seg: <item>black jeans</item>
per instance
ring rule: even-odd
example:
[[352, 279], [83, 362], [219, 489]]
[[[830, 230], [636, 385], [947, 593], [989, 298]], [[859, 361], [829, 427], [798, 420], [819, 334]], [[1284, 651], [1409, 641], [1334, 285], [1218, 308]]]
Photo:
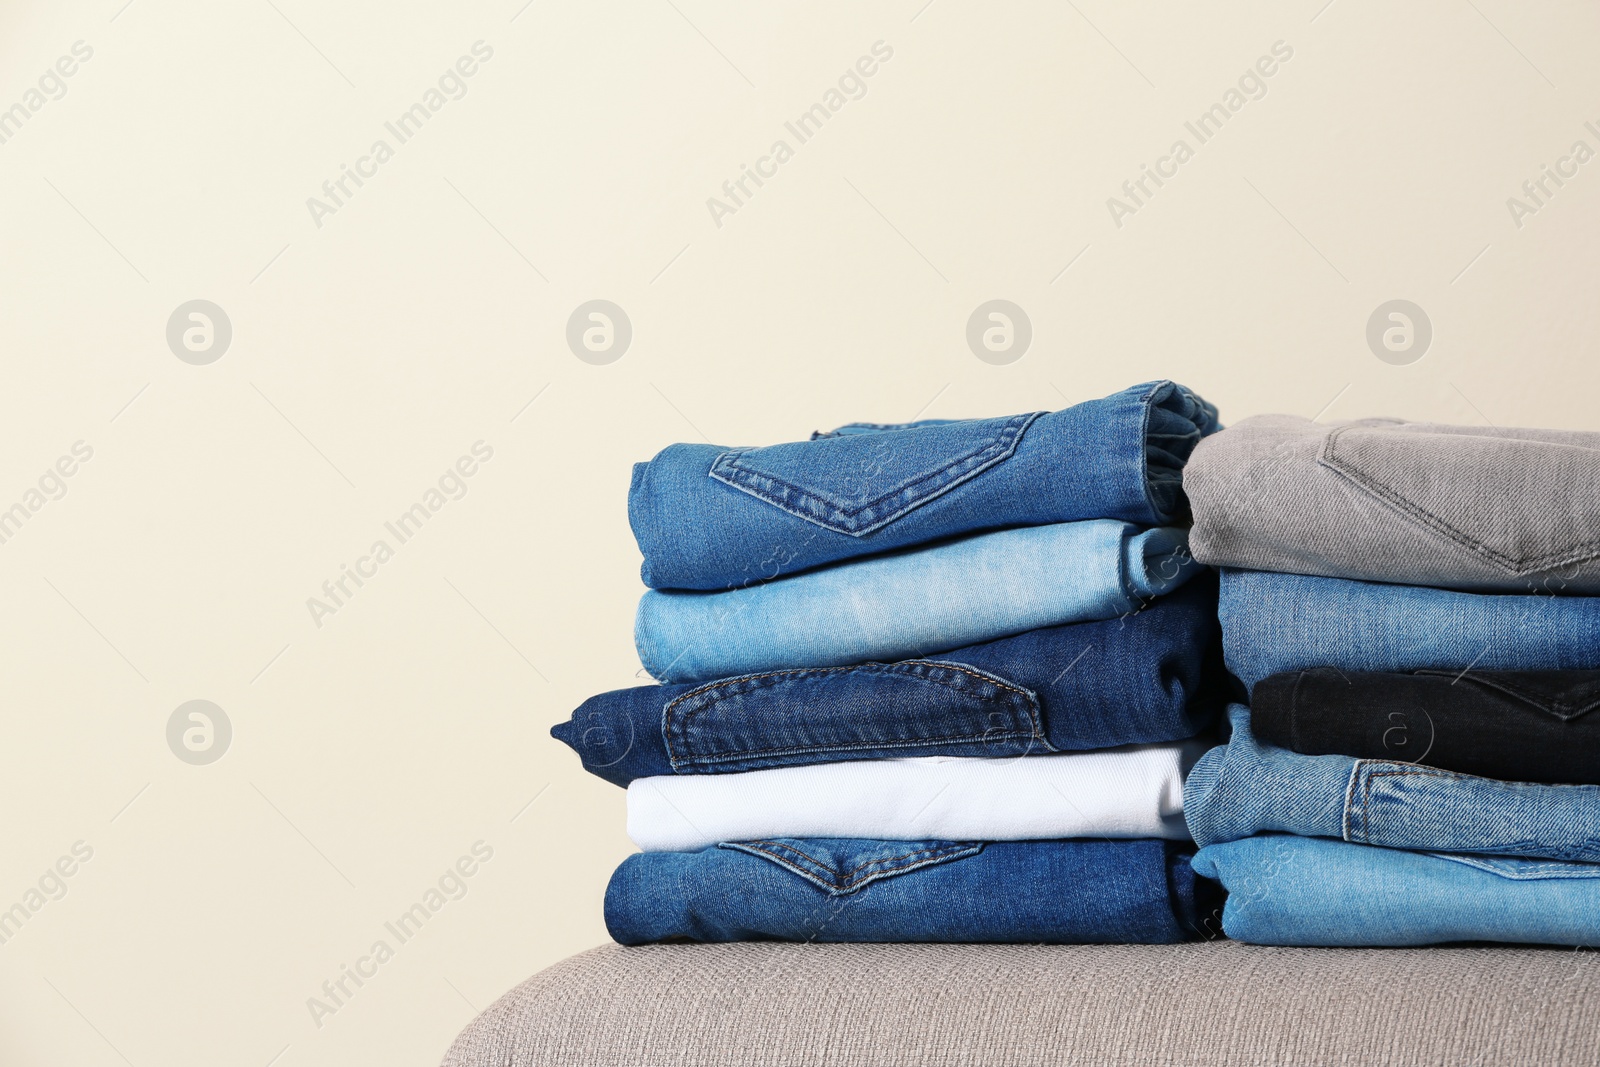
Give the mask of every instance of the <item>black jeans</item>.
[[1584, 670], [1380, 673], [1342, 672], [1331, 667], [1276, 674], [1256, 684], [1251, 701], [1251, 728], [1261, 742], [1309, 755], [1335, 754], [1360, 758], [1404, 761], [1501, 780], [1556, 784], [1600, 784], [1600, 671]]

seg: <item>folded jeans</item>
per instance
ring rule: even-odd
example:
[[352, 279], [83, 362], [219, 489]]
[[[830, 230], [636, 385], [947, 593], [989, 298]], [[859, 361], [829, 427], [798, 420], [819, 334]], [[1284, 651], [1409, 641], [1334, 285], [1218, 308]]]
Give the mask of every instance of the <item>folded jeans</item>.
[[1228, 668], [1249, 688], [1270, 675], [1327, 666], [1344, 671], [1406, 672], [1427, 669], [1510, 671], [1600, 669], [1600, 597], [1484, 594], [1322, 577], [1228, 569], [1221, 573], [1219, 613]]
[[984, 530], [1106, 518], [1153, 526], [1179, 523], [1188, 517], [1180, 471], [1197, 441], [1218, 427], [1215, 408], [1178, 384], [1158, 380], [1054, 412], [969, 420], [927, 420], [899, 425], [855, 424], [803, 441], [750, 449], [676, 443], [633, 470], [628, 516], [644, 559], [641, 577], [650, 588], [716, 590], [737, 588], [848, 559], [911, 547]]
[[727, 678], [710, 683], [634, 687], [593, 696], [550, 732], [575, 750], [592, 773], [623, 786], [636, 778], [665, 775], [724, 773], [843, 760], [942, 755], [996, 758], [1172, 741], [1193, 736], [1212, 721], [1220, 703], [1220, 640], [1216, 619], [1216, 576], [1206, 573], [1126, 618], [1049, 627], [940, 654], [932, 659], [773, 671]]
[[1233, 732], [1227, 744], [1207, 751], [1195, 764], [1184, 783], [1183, 811], [1191, 835], [1202, 847], [1272, 832], [1332, 838], [1390, 848], [1600, 863], [1600, 785], [1552, 785], [1500, 781], [1396, 761], [1359, 759], [1336, 755], [1308, 756], [1257, 743], [1250, 731], [1250, 710], [1237, 704], [1229, 710]]
[[627, 945], [669, 940], [713, 942], [764, 939], [816, 942], [1174, 943], [1194, 938], [1215, 927], [1216, 886], [1196, 877], [1189, 862], [1192, 848], [1156, 840], [1057, 840], [992, 843], [936, 840], [770, 839], [718, 845], [701, 851], [634, 854], [614, 872], [605, 894], [605, 921], [613, 939]]
[[1380, 418], [1325, 425], [1287, 414], [1250, 417], [1198, 444], [1182, 476], [1194, 512], [1193, 551], [1199, 561], [1220, 566], [1508, 593], [1600, 594], [1600, 432], [1458, 426]]
[[628, 836], [644, 851], [691, 851], [722, 842], [777, 837], [1010, 840], [1080, 837], [1188, 839], [1182, 812], [1182, 778], [1207, 744], [1192, 742], [1136, 746], [1090, 752], [999, 759], [932, 757], [827, 763], [716, 775], [667, 776], [635, 779], [626, 792]]
[[665, 683], [699, 682], [770, 670], [825, 667], [920, 657], [1048, 626], [1113, 618], [1138, 611], [1150, 599], [1173, 590], [1202, 569], [1188, 556], [1183, 531], [1171, 528], [1140, 529], [1124, 522], [1093, 520], [981, 534], [929, 548], [852, 562], [781, 580], [720, 593], [646, 591], [640, 602], [634, 627], [638, 654], [649, 675]]
[[1478, 941], [1589, 946], [1600, 944], [1600, 865], [1414, 852], [1290, 835], [1266, 835], [1205, 847], [1194, 856], [1193, 866], [1200, 876], [1220, 880], [1228, 894], [1221, 919], [1229, 938], [1264, 945], [1375, 947]]
[[1251, 701], [1251, 729], [1261, 742], [1307, 755], [1345, 755], [1368, 759], [1400, 760], [1488, 778], [1550, 784], [1600, 784], [1600, 670], [1481, 671], [1474, 667], [1471, 671], [1347, 672], [1326, 668], [1276, 674], [1256, 684]]

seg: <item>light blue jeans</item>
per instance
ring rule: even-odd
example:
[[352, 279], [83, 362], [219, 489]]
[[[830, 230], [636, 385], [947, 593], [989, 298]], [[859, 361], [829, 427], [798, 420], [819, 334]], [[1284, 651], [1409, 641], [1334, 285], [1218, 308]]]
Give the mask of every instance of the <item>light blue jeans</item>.
[[1600, 946], [1600, 865], [1412, 852], [1307, 837], [1268, 835], [1205, 847], [1192, 860], [1197, 874], [1222, 881], [1229, 894], [1223, 913], [1223, 929], [1230, 938], [1258, 944], [1312, 946], [1403, 946], [1468, 941]]
[[1228, 745], [1209, 750], [1194, 766], [1184, 786], [1184, 815], [1194, 839], [1205, 846], [1275, 831], [1395, 848], [1600, 863], [1600, 785], [1550, 785], [1504, 782], [1403, 762], [1357, 759], [1338, 755], [1307, 756], [1259, 743], [1251, 736], [1249, 709], [1235, 704], [1228, 714], [1234, 730]]
[[1227, 569], [1222, 572], [1219, 611], [1228, 666], [1248, 688], [1275, 673], [1328, 666], [1347, 671], [1407, 672], [1422, 669], [1539, 670], [1600, 668], [1600, 596], [1557, 596], [1549, 589], [1526, 595], [1472, 593], [1324, 577]]
[[636, 616], [636, 645], [645, 670], [664, 683], [698, 682], [775, 669], [825, 667], [917, 657], [1063, 623], [1115, 618], [1139, 610], [1149, 599], [1182, 585], [1198, 568], [1187, 553], [1184, 530], [1169, 528], [1142, 529], [1117, 520], [1090, 520], [982, 534], [930, 548], [857, 561], [759, 585], [717, 593], [647, 591]]

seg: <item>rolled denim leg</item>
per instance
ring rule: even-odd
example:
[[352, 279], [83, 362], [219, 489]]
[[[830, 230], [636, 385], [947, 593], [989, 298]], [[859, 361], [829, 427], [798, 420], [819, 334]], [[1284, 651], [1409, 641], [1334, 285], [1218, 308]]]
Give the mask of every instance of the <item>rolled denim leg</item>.
[[1343, 838], [1345, 804], [1357, 760], [1336, 756], [1309, 757], [1258, 745], [1249, 732], [1249, 708], [1235, 704], [1228, 712], [1233, 732], [1227, 745], [1210, 749], [1198, 760], [1184, 783], [1184, 815], [1194, 841], [1203, 846], [1273, 832]]

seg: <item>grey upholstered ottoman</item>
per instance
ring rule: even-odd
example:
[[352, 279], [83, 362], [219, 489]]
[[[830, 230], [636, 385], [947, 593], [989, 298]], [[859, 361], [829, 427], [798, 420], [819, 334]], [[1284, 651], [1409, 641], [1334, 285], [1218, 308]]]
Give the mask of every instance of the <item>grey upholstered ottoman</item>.
[[597, 948], [551, 967], [509, 992], [466, 1028], [445, 1058], [446, 1067], [581, 1065], [1305, 1064], [1600, 1065], [1600, 961], [1588, 949], [1450, 948], [1368, 950], [1263, 948], [1223, 941], [1181, 946], [712, 945]]

